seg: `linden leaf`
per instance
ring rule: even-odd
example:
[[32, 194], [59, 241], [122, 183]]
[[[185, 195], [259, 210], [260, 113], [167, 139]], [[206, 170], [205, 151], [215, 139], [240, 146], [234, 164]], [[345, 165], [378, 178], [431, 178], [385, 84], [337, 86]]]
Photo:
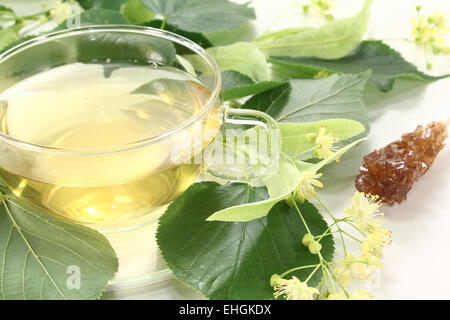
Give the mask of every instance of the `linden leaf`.
[[255, 18], [255, 14], [254, 9], [249, 7], [248, 4], [239, 4], [226, 0], [143, 0], [143, 2], [149, 9], [165, 18], [167, 22], [181, 29], [192, 32], [200, 32], [198, 33], [212, 32], [231, 29], [242, 25], [248, 21]]
[[255, 81], [263, 81], [269, 79], [269, 69], [266, 60], [264, 56], [257, 47], [250, 43], [243, 42], [239, 42], [228, 46], [213, 47], [206, 50], [214, 57], [222, 72], [228, 70], [234, 70], [249, 77]]
[[258, 94], [279, 86], [286, 82], [274, 81], [267, 81], [255, 82], [250, 78], [234, 70], [227, 70], [222, 73], [222, 90], [223, 100], [225, 101], [237, 99], [245, 97], [252, 95]]
[[151, 11], [143, 4], [141, 0], [127, 0], [121, 8], [121, 11], [126, 18], [130, 21], [130, 23], [138, 25], [143, 24], [152, 20], [155, 18], [155, 13]]
[[[194, 32], [190, 32], [183, 30], [171, 25], [166, 23], [164, 29], [164, 30], [172, 32], [182, 36], [191, 40], [195, 42], [205, 49], [210, 48], [212, 45], [209, 41], [203, 34]], [[156, 19], [149, 22], [144, 23], [143, 25], [155, 28], [159, 28], [163, 25], [163, 21]]]
[[[206, 222], [205, 219], [213, 213], [229, 207], [266, 199], [267, 195], [265, 188], [254, 188], [244, 184], [220, 185], [214, 182], [201, 182], [193, 185], [172, 203], [160, 220], [157, 235], [157, 241], [165, 261], [176, 277], [191, 287], [197, 290], [210, 299], [273, 299], [273, 290], [270, 285], [270, 277], [275, 273], [279, 274], [295, 267], [319, 263], [318, 255], [312, 255], [300, 240], [307, 233], [295, 208], [290, 208], [284, 203], [277, 204], [266, 217], [248, 222]], [[322, 234], [328, 227], [319, 212], [311, 203], [305, 202], [299, 208], [309, 228], [314, 235]], [[331, 236], [326, 236], [321, 240], [322, 248], [321, 253], [325, 260], [330, 261], [334, 253], [334, 242]], [[304, 269], [289, 274], [302, 280], [306, 279], [312, 270]], [[307, 284], [315, 287], [319, 282], [322, 275], [319, 269]]]
[[[0, 207], [0, 299], [58, 300], [67, 299], [96, 299], [100, 297], [110, 279], [112, 279], [118, 268], [118, 260], [111, 246], [104, 236], [94, 230], [47, 215], [12, 195], [2, 195]], [[71, 274], [79, 271], [79, 287], [71, 287], [69, 283]]]
[[84, 9], [101, 8], [110, 9], [119, 11], [120, 10], [122, 6], [127, 0], [77, 0], [77, 1]]
[[20, 40], [19, 32], [22, 28], [24, 24], [16, 24], [14, 25], [0, 30], [0, 53], [11, 46], [11, 44], [15, 43]]
[[[100, 25], [109, 24], [129, 24], [128, 19], [124, 15], [119, 12], [115, 10], [102, 8], [94, 8], [85, 11], [81, 13], [79, 18], [80, 20], [80, 26]], [[67, 22], [74, 18], [69, 18], [68, 20], [60, 24], [55, 30], [62, 30], [68, 28], [68, 23]]]
[[0, 5], [0, 14], [5, 13], [13, 13], [14, 11], [10, 8], [3, 5]]
[[[230, 70], [236, 71], [243, 75], [248, 77], [253, 81], [264, 81], [269, 80], [269, 68], [266, 59], [259, 49], [251, 43], [243, 42], [238, 42], [232, 45], [207, 48], [207, 51], [214, 59], [222, 72]], [[206, 73], [210, 70], [205, 68], [205, 63], [199, 56], [188, 54], [183, 57], [189, 61], [198, 70]]]
[[253, 42], [267, 57], [272, 56], [289, 56], [293, 57], [304, 56], [311, 56], [326, 59], [335, 59], [343, 57], [356, 48], [360, 42], [367, 29], [368, 22], [372, 0], [366, 0], [360, 12], [356, 15], [352, 17], [331, 22], [322, 27], [316, 28], [306, 28], [286, 29], [276, 32], [268, 33], [264, 34]]
[[364, 41], [354, 52], [343, 58], [335, 60], [327, 60], [308, 57], [279, 57], [267, 59], [272, 65], [272, 69], [276, 77], [284, 79], [299, 78], [314, 78], [318, 73], [331, 74], [337, 73], [344, 74], [357, 74], [369, 70], [373, 71], [368, 81], [376, 86], [380, 90], [384, 92], [390, 91], [393, 87], [396, 80], [404, 78], [427, 82], [433, 81], [448, 77], [448, 75], [438, 77], [434, 77], [418, 71], [417, 67], [410, 63], [404, 60], [400, 53], [380, 41]]
[[257, 95], [248, 100], [242, 108], [259, 110], [270, 115], [276, 120], [281, 123], [298, 123], [318, 121], [329, 119], [348, 119], [357, 121], [361, 123], [367, 128], [369, 127], [366, 109], [363, 94], [367, 80], [370, 76], [370, 71], [362, 74], [354, 75], [333, 75], [327, 78], [315, 80], [303, 79], [295, 79], [291, 80], [287, 83], [273, 89]]

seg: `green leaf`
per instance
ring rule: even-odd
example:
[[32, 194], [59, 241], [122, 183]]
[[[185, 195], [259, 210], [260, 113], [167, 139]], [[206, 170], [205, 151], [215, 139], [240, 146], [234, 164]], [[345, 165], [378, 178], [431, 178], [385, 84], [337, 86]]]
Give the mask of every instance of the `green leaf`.
[[300, 179], [300, 176], [293, 161], [287, 157], [281, 157], [279, 163], [279, 167], [276, 174], [263, 178], [269, 193], [269, 198], [265, 200], [245, 203], [241, 205], [233, 206], [214, 213], [206, 220], [211, 221], [231, 221], [246, 222], [266, 216], [275, 204], [287, 198], [296, 188]]
[[416, 66], [404, 60], [400, 53], [380, 41], [364, 41], [354, 52], [343, 58], [335, 60], [329, 60], [317, 59], [309, 57], [283, 57], [271, 58], [268, 60], [272, 65], [272, 69], [278, 77], [287, 78], [311, 78], [316, 76], [319, 72], [323, 72], [331, 74], [336, 73], [357, 74], [368, 70], [372, 70], [372, 74], [368, 81], [384, 92], [390, 91], [397, 79], [404, 78], [422, 81], [433, 81], [448, 77], [448, 75], [437, 77], [430, 76], [419, 71]]
[[255, 13], [253, 8], [248, 7], [248, 4], [238, 4], [225, 0], [143, 0], [143, 2], [149, 9], [165, 18], [167, 22], [181, 29], [188, 31], [201, 33], [218, 31], [235, 28], [242, 25], [251, 19], [255, 19]]
[[253, 42], [266, 56], [290, 56], [294, 57], [303, 56], [311, 56], [326, 59], [335, 59], [343, 57], [356, 48], [360, 42], [367, 29], [368, 22], [372, 0], [367, 0], [359, 13], [352, 17], [331, 22], [320, 28], [309, 28], [287, 29], [277, 32], [264, 34]]
[[236, 28], [230, 29], [214, 32], [204, 33], [205, 37], [215, 46], [221, 46], [230, 45], [237, 42], [249, 42], [253, 41], [256, 37], [256, 32], [254, 24], [250, 21]]
[[[41, 299], [45, 300], [58, 299], [96, 299], [100, 297], [109, 280], [112, 279], [118, 268], [118, 260], [112, 248], [106, 238], [96, 231], [80, 225], [73, 224], [57, 218], [45, 215], [12, 195], [3, 195], [0, 208], [0, 299]], [[78, 268], [81, 274], [79, 290], [67, 285], [71, 275], [69, 271], [71, 266]]]
[[243, 42], [239, 42], [228, 46], [212, 47], [207, 50], [214, 58], [218, 64], [222, 72], [228, 70], [234, 70], [249, 77], [255, 81], [263, 81], [269, 79], [269, 72], [266, 60], [263, 54], [259, 51], [257, 47], [250, 43]]
[[[29, 36], [23, 37], [17, 40], [12, 42], [6, 46], [2, 48], [0, 46], [0, 54], [22, 43], [30, 40], [35, 38], [37, 36], [31, 35], [33, 36]], [[2, 29], [1, 31], [0, 29], [0, 35], [1, 33]], [[0, 41], [1, 43], [1, 39]]]
[[4, 51], [5, 49], [9, 48], [12, 43], [15, 43], [20, 40], [19, 32], [22, 28], [24, 24], [16, 24], [7, 28], [3, 29], [0, 30], [0, 52]]
[[[80, 22], [81, 26], [99, 25], [108, 24], [130, 24], [126, 17], [119, 12], [111, 9], [96, 8], [94, 9], [90, 9], [85, 11], [80, 14]], [[67, 21], [65, 21], [54, 30], [60, 30], [67, 29]]]
[[[160, 218], [157, 240], [163, 256], [175, 276], [210, 299], [273, 299], [273, 291], [269, 283], [270, 277], [275, 273], [279, 274], [295, 267], [319, 263], [318, 256], [313, 254], [300, 242], [306, 231], [295, 208], [290, 208], [284, 203], [280, 203], [271, 210], [267, 217], [243, 223], [217, 222], [205, 222], [206, 218], [215, 212], [231, 206], [264, 199], [268, 196], [264, 188], [253, 188], [245, 184], [220, 185], [213, 182], [196, 183], [172, 203], [164, 215]], [[327, 228], [327, 224], [312, 203], [305, 202], [300, 209], [313, 235], [322, 234]], [[334, 243], [332, 237], [326, 236], [321, 240], [322, 248], [321, 253], [326, 261], [332, 259], [334, 252]], [[312, 270], [300, 270], [289, 275], [305, 280]], [[310, 280], [309, 285], [316, 286], [321, 278], [320, 269]]]
[[80, 5], [81, 7], [85, 9], [89, 9], [93, 7], [94, 3], [97, 0], [76, 0]]
[[9, 13], [13, 13], [14, 11], [10, 8], [3, 5], [0, 5], [0, 14], [5, 12]]
[[288, 83], [253, 97], [244, 104], [243, 108], [260, 110], [270, 115], [276, 120], [281, 123], [290, 122], [310, 122], [328, 119], [348, 119], [361, 122], [367, 128], [369, 128], [367, 116], [367, 112], [364, 101], [363, 93], [367, 80], [370, 76], [370, 72], [366, 72], [358, 75], [333, 75], [327, 78], [315, 80], [303, 79], [293, 79]]
[[120, 10], [122, 6], [127, 0], [79, 0], [80, 5], [85, 9], [93, 9], [102, 8], [114, 10], [118, 11]]
[[252, 79], [236, 71], [232, 70], [228, 70], [223, 72], [222, 73], [222, 92], [224, 101], [232, 100], [241, 98], [260, 93], [279, 86], [286, 82], [276, 81], [264, 81], [255, 83]]
[[339, 141], [344, 141], [348, 139], [361, 134], [365, 131], [365, 127], [359, 122], [347, 119], [329, 119], [315, 122], [301, 123], [279, 123], [279, 127], [281, 131], [282, 141], [282, 151], [290, 156], [298, 154], [303, 150], [309, 150], [314, 146], [314, 142], [310, 142], [307, 138], [309, 134], [316, 134], [322, 126], [329, 128], [327, 132], [331, 132], [334, 137], [339, 139]]
[[120, 11], [122, 6], [123, 5], [124, 5], [127, 0], [99, 0], [94, 2], [93, 8], [102, 8]]
[[142, 0], [128, 0], [122, 7], [121, 11], [124, 16], [129, 20], [131, 24], [139, 25], [150, 21], [155, 18], [155, 14], [146, 7], [142, 2]]
[[248, 85], [250, 85], [256, 83], [249, 77], [237, 71], [233, 70], [227, 70], [221, 73], [222, 77], [222, 90], [224, 91], [230, 89], [234, 87], [238, 87]]
[[[209, 40], [200, 33], [186, 31], [166, 23], [164, 29], [165, 30], [175, 33], [191, 40], [195, 42], [199, 45], [205, 49], [210, 48], [212, 45]], [[159, 20], [153, 20], [142, 25], [147, 26], [155, 28], [159, 28], [163, 25], [163, 21]]]

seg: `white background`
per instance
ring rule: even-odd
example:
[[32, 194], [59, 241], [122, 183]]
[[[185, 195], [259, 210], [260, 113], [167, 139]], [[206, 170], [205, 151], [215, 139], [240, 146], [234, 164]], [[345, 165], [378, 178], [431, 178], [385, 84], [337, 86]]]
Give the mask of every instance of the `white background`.
[[[385, 250], [383, 260], [384, 266], [378, 277], [378, 288], [375, 292], [377, 299], [450, 299], [450, 247], [450, 196], [450, 148], [446, 147], [439, 155], [431, 169], [413, 188], [409, 194], [407, 202], [390, 208], [384, 208], [386, 224], [393, 232], [393, 244]], [[353, 184], [355, 170], [361, 163], [362, 156], [399, 138], [402, 133], [414, 130], [417, 125], [450, 118], [450, 78], [427, 85], [423, 85], [407, 90], [403, 83], [398, 84], [392, 94], [373, 93], [368, 95], [370, 120], [372, 128], [370, 138], [362, 147], [355, 151], [339, 166], [324, 175], [325, 189], [319, 193], [321, 197], [337, 215], [344, 215], [344, 208], [348, 206], [354, 191]], [[374, 0], [371, 23], [368, 38], [379, 39], [405, 38], [410, 32], [410, 17], [415, 14], [415, 6], [420, 3], [426, 12], [432, 13], [436, 8], [450, 14], [450, 0], [413, 1], [409, 0]], [[116, 298], [149, 299], [194, 299], [202, 297], [176, 280], [170, 281], [138, 290], [126, 291], [109, 296]], [[254, 0], [258, 19], [255, 23], [255, 33], [262, 32], [280, 13], [290, 6], [292, 0]], [[314, 26], [321, 23], [320, 18], [303, 18], [299, 10], [293, 10], [289, 15], [281, 19], [274, 27], [281, 28], [288, 26]], [[397, 41], [387, 42], [400, 51], [410, 61], [423, 68], [424, 64], [423, 52], [412, 45]], [[335, 14], [337, 18], [354, 15], [362, 5], [363, 0], [337, 0]], [[29, 12], [39, 8], [41, 1], [31, 0], [1, 0], [1, 4]], [[432, 74], [443, 74], [450, 73], [450, 56], [437, 56], [430, 59], [433, 64]]]

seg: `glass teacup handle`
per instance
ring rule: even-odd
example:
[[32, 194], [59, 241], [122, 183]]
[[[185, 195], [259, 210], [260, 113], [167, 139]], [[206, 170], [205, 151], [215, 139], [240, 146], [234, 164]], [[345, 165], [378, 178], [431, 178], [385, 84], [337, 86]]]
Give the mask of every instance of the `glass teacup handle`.
[[281, 146], [281, 138], [279, 128], [276, 121], [271, 117], [265, 113], [255, 110], [243, 109], [224, 107], [222, 111], [222, 127], [220, 132], [214, 140], [209, 158], [206, 162], [207, 172], [218, 178], [231, 181], [248, 182], [257, 178], [275, 173], [278, 169], [278, 165]]

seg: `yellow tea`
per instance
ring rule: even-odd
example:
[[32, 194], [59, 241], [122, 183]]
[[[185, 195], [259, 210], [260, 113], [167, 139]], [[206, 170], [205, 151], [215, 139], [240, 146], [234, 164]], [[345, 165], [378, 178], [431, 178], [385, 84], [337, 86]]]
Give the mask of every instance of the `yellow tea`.
[[[163, 139], [158, 143], [139, 143], [149, 138], [156, 137], [176, 128], [188, 120], [201, 109], [210, 97], [210, 91], [191, 75], [173, 68], [125, 65], [105, 65], [77, 63], [56, 68], [33, 76], [16, 84], [0, 95], [0, 130], [14, 139], [30, 144], [47, 147], [47, 152], [15, 151], [4, 141], [0, 146], [0, 177], [16, 195], [65, 217], [85, 224], [119, 224], [140, 217], [169, 202], [191, 185], [200, 171], [200, 164], [181, 164], [175, 160], [183, 155], [174, 152], [175, 147], [188, 142], [185, 135], [176, 134]], [[217, 131], [219, 127], [218, 117], [210, 116], [201, 123], [204, 128]], [[115, 147], [122, 148], [130, 143], [129, 150], [114, 152]], [[207, 147], [208, 141], [201, 148]]]

